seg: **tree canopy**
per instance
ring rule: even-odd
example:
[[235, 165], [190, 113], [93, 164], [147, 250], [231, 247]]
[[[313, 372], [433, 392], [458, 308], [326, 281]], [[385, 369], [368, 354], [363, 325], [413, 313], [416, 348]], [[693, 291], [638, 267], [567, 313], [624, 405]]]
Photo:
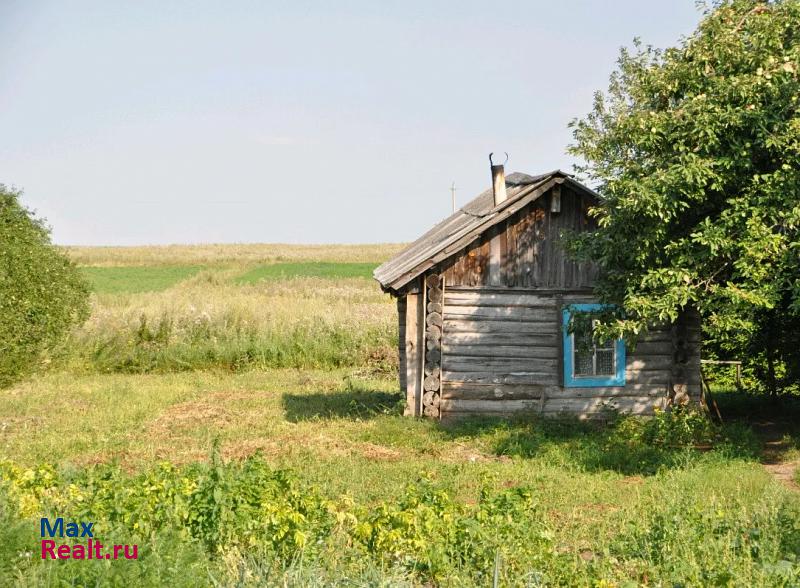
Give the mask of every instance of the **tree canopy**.
[[19, 193], [0, 185], [0, 388], [33, 371], [64, 338], [72, 325], [84, 319], [88, 313], [88, 289], [74, 265], [50, 242], [49, 231], [41, 220], [36, 218], [19, 203]]
[[573, 254], [596, 261], [602, 270], [597, 289], [602, 299], [618, 304], [625, 313], [605, 322], [601, 333], [631, 336], [655, 322], [674, 320], [683, 307], [695, 306], [702, 314], [707, 335], [718, 345], [767, 359], [775, 387], [775, 366], [781, 363], [783, 378], [797, 382], [800, 371], [800, 158], [800, 0], [723, 0], [706, 7], [696, 31], [671, 48], [661, 51], [635, 41], [633, 50], [623, 50], [606, 93], [596, 93], [593, 109], [584, 119], [573, 121], [574, 142], [569, 151], [583, 160], [577, 171], [604, 196], [603, 204], [595, 209], [599, 230], [569, 240]]

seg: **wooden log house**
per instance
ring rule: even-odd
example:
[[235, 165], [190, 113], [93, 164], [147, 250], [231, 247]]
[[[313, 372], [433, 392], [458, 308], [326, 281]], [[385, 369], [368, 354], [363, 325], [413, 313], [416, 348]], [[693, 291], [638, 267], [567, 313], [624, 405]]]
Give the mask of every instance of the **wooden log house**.
[[686, 310], [673, 325], [654, 325], [632, 348], [620, 340], [607, 343], [592, 342], [590, 321], [578, 321], [584, 330], [572, 332], [566, 327], [574, 313], [598, 311], [600, 306], [591, 289], [598, 270], [591, 264], [572, 261], [558, 243], [563, 230], [590, 231], [595, 225], [587, 210], [598, 202], [598, 194], [561, 171], [534, 176], [516, 172], [505, 177], [503, 166], [492, 165], [493, 186], [375, 270], [374, 276], [384, 289], [397, 298], [399, 326], [400, 384], [406, 395], [406, 415], [442, 417], [528, 413], [547, 415], [572, 414], [583, 418], [606, 415], [609, 410], [646, 415], [673, 402], [700, 401], [700, 327], [698, 314]]

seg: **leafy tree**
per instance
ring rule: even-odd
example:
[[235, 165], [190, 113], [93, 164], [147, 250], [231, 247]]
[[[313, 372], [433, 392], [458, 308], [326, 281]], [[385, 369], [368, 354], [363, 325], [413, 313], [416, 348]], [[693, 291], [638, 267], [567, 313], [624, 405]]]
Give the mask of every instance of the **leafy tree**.
[[603, 300], [619, 304], [625, 311], [614, 320], [605, 320], [600, 334], [631, 337], [653, 322], [675, 319], [682, 308], [693, 305], [702, 313], [705, 328], [717, 349], [733, 350], [767, 362], [763, 375], [771, 392], [800, 376], [800, 120], [800, 0], [719, 0], [704, 8], [699, 28], [673, 48], [658, 50], [635, 41], [634, 50], [623, 50], [606, 93], [596, 94], [593, 110], [584, 118], [571, 123], [575, 140], [569, 151], [583, 160], [577, 172], [596, 184], [605, 201], [594, 210], [600, 228], [592, 234], [573, 236], [568, 246], [576, 256], [596, 260], [602, 271], [597, 290]]
[[85, 319], [88, 313], [88, 289], [74, 265], [51, 244], [47, 227], [19, 203], [19, 193], [0, 185], [0, 386], [5, 386], [33, 371], [64, 338], [71, 326]]

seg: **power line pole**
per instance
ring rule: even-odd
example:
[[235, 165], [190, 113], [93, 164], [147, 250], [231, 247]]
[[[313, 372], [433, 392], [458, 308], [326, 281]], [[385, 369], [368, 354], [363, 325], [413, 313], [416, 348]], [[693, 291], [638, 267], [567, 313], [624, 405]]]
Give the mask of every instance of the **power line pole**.
[[452, 203], [452, 211], [454, 214], [456, 210], [455, 195], [456, 189], [455, 182], [452, 182], [450, 190], [451, 191]]

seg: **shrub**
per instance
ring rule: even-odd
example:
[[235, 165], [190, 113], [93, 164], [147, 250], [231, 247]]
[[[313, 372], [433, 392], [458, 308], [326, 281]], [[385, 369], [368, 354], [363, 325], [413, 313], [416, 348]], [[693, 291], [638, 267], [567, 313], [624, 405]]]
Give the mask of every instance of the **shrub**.
[[0, 387], [5, 386], [22, 377], [47, 360], [47, 356], [64, 338], [72, 326], [88, 317], [88, 289], [74, 265], [50, 243], [48, 228], [19, 203], [19, 193], [0, 185]]
[[[455, 499], [450, 492], [424, 479], [408, 485], [398, 499], [367, 506], [357, 506], [347, 496], [334, 501], [322, 496], [317, 489], [301, 482], [292, 471], [272, 469], [258, 456], [239, 462], [222, 463], [215, 451], [210, 464], [199, 463], [179, 468], [166, 462], [132, 477], [115, 465], [98, 465], [66, 475], [47, 465], [26, 469], [0, 460], [0, 514], [7, 518], [6, 533], [18, 528], [17, 522], [51, 514], [77, 520], [96, 521], [98, 537], [105, 541], [143, 545], [142, 559], [146, 565], [153, 552], [147, 546], [163, 542], [166, 536], [183, 545], [200, 547], [209, 562], [262, 559], [285, 569], [299, 559], [326, 561], [334, 552], [344, 566], [357, 566], [364, 560], [436, 582], [457, 573], [465, 578], [486, 580], [492, 573], [498, 551], [511, 556], [504, 566], [505, 573], [521, 573], [552, 551], [552, 540], [541, 510], [527, 488], [494, 489], [484, 483], [478, 504], [465, 504]], [[36, 540], [13, 539], [25, 551], [35, 548]]]
[[645, 423], [642, 439], [649, 443], [677, 447], [683, 447], [697, 445], [709, 445], [721, 440], [722, 436], [721, 428], [713, 423], [700, 408], [691, 405], [686, 407], [678, 406], [669, 411], [656, 411], [655, 416]]
[[[640, 585], [671, 586], [794, 586], [800, 578], [800, 503], [794, 494], [762, 476], [752, 477], [752, 464], [728, 462], [725, 469], [703, 462], [684, 469], [661, 471], [659, 484], [643, 486], [636, 503], [614, 514], [605, 513], [613, 533], [583, 539], [580, 557], [563, 530], [555, 527], [544, 496], [530, 486], [507, 486], [486, 475], [477, 485], [477, 501], [460, 499], [440, 483], [422, 478], [399, 490], [396, 497], [360, 504], [345, 496], [334, 500], [297, 478], [293, 471], [272, 469], [258, 456], [239, 462], [222, 462], [215, 454], [210, 462], [179, 466], [163, 463], [131, 476], [115, 465], [98, 465], [70, 472], [43, 465], [25, 468], [0, 460], [0, 585], [51, 585], [320, 585], [377, 585], [487, 586], [497, 572], [502, 586]], [[51, 567], [36, 557], [38, 517], [49, 515], [96, 523], [97, 538], [106, 543], [138, 544], [140, 557], [134, 566], [111, 562], [61, 562]]]

